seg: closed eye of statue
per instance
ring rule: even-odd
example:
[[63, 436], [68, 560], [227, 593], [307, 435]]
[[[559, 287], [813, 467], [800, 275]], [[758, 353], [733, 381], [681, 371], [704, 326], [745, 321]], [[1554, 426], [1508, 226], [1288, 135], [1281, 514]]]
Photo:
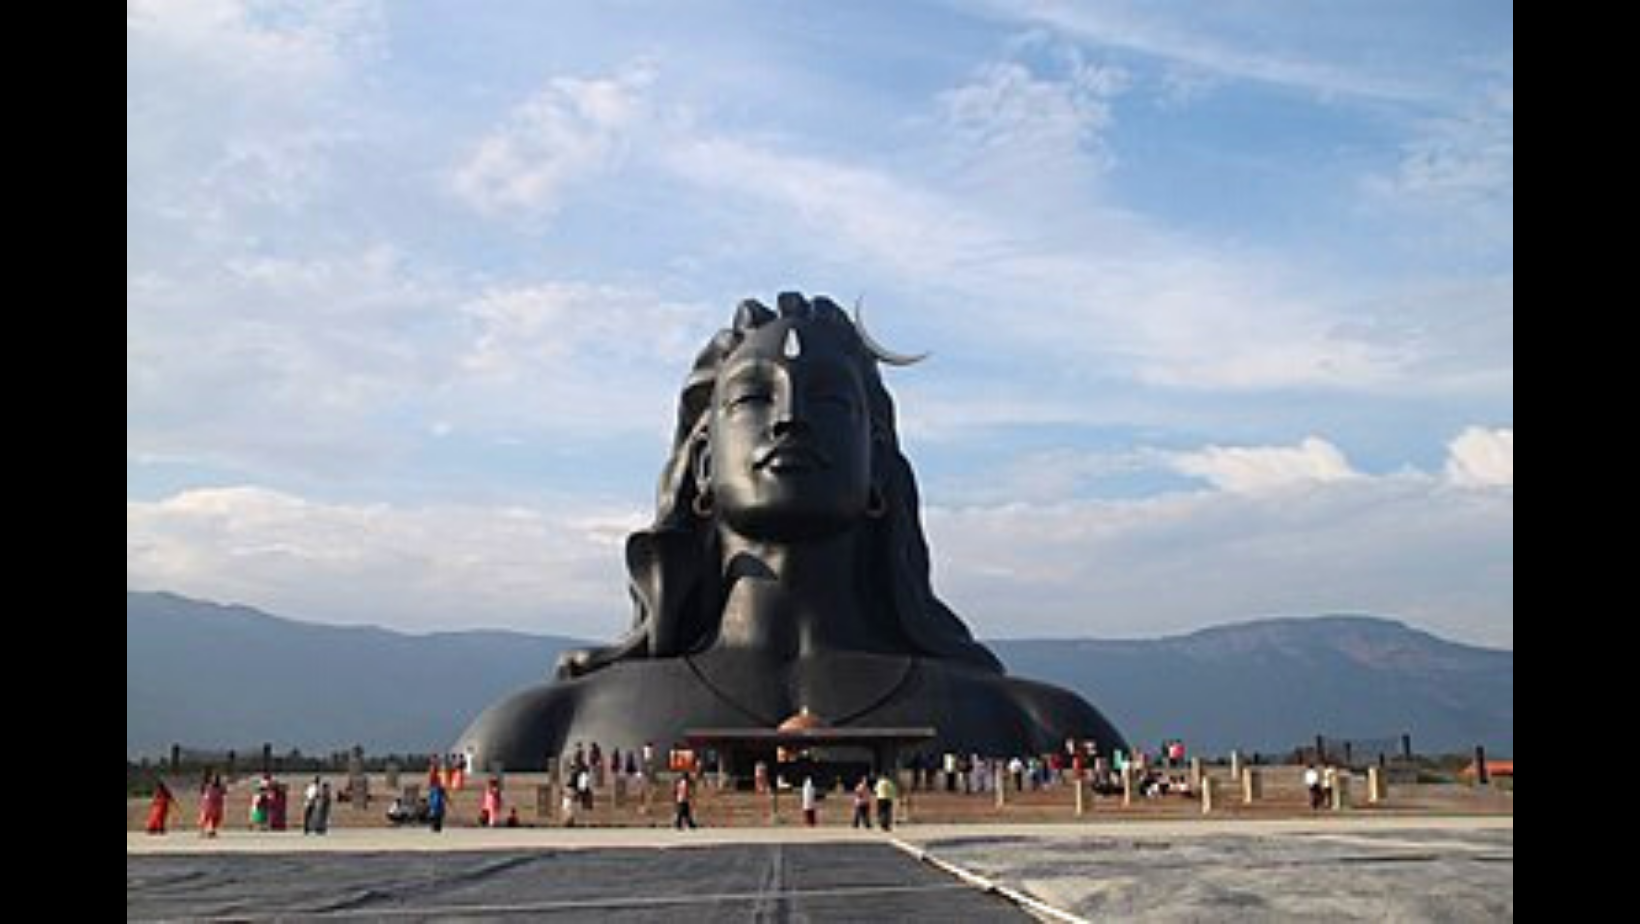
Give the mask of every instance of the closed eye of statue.
[[726, 407], [730, 410], [747, 410], [765, 407], [773, 403], [773, 394], [768, 390], [753, 388], [731, 393], [726, 402]]

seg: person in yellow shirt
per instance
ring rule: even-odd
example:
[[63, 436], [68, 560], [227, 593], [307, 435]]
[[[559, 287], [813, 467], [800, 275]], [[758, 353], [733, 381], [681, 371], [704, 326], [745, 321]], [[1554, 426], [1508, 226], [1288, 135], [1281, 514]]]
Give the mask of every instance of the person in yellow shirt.
[[897, 786], [892, 777], [891, 772], [880, 775], [875, 788], [875, 793], [880, 827], [885, 831], [892, 830], [894, 808], [894, 802], [898, 795]]

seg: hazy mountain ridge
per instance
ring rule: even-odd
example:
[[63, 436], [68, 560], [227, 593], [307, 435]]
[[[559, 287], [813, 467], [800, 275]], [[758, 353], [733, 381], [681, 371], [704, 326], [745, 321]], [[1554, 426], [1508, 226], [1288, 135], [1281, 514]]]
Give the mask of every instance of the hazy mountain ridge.
[[[1418, 750], [1459, 750], [1481, 742], [1498, 755], [1513, 752], [1513, 653], [1452, 643], [1391, 620], [1361, 616], [1253, 620], [1154, 640], [1049, 639], [987, 641], [1013, 674], [1074, 688], [1105, 712], [1131, 739], [1145, 743], [1176, 735], [1208, 751], [1238, 746], [1275, 752], [1312, 739], [1315, 734], [1382, 738], [1410, 732]], [[586, 641], [492, 630], [411, 635], [379, 628], [318, 625], [273, 616], [248, 607], [216, 605], [169, 594], [127, 592], [127, 754], [161, 754], [173, 742], [204, 746], [245, 746], [266, 742], [318, 752], [359, 743], [371, 750], [426, 750], [447, 743], [486, 705], [512, 690], [547, 677], [559, 652]]]

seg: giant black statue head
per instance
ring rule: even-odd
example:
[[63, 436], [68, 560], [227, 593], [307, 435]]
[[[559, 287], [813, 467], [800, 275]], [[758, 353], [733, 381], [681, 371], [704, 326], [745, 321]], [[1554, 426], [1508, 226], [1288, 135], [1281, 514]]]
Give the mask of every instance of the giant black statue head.
[[751, 299], [740, 304], [731, 327], [717, 333], [699, 354], [681, 393], [671, 452], [662, 473], [654, 524], [628, 537], [627, 556], [635, 613], [632, 631], [616, 646], [568, 653], [559, 663], [560, 676], [579, 676], [621, 660], [672, 657], [703, 651], [716, 640], [725, 599], [738, 572], [723, 556], [723, 534], [776, 543], [803, 543], [851, 532], [857, 537], [851, 579], [870, 603], [876, 639], [888, 638], [898, 651], [955, 660], [1000, 673], [999, 664], [931, 590], [927, 547], [918, 516], [919, 501], [913, 473], [899, 448], [893, 403], [879, 376], [878, 363], [906, 364], [913, 360], [884, 351], [831, 300], [783, 292], [774, 311]]

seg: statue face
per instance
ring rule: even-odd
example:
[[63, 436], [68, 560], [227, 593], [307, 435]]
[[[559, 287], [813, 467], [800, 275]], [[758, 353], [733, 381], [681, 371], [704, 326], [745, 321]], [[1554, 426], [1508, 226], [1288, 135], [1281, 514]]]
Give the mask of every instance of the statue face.
[[717, 512], [728, 527], [749, 538], [780, 541], [819, 537], [843, 531], [863, 519], [871, 486], [871, 428], [864, 385], [845, 333], [828, 324], [781, 319], [753, 330], [720, 371], [714, 393], [707, 465]]

